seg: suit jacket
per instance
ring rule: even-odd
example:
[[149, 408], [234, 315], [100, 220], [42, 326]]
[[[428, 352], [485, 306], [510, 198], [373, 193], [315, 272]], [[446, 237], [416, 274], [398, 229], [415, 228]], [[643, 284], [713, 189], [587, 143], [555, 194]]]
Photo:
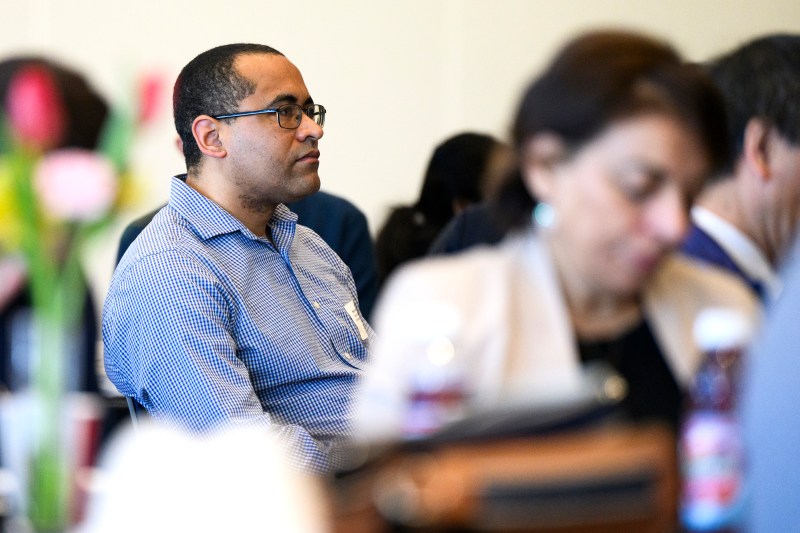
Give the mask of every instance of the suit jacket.
[[504, 233], [492, 216], [490, 204], [484, 202], [469, 206], [460, 213], [452, 218], [435, 239], [428, 250], [428, 255], [444, 255], [456, 253], [479, 244], [494, 244], [502, 240]]
[[759, 298], [764, 299], [765, 295], [765, 288], [762, 283], [747, 275], [728, 253], [719, 245], [717, 241], [706, 232], [695, 224], [692, 224], [689, 234], [682, 246], [683, 253], [700, 261], [717, 266], [730, 272], [738, 277], [746, 284], [755, 291]]
[[[409, 265], [390, 281], [378, 305], [374, 321], [379, 338], [355, 408], [356, 436], [367, 439], [396, 437], [401, 430], [410, 383], [437, 373], [446, 380], [435, 360], [452, 355], [449, 373], [461, 374], [474, 405], [479, 407], [557, 400], [581, 395], [581, 362], [573, 330], [554, 267], [547, 248], [533, 232], [509, 236], [496, 247], [477, 247], [460, 255], [429, 259]], [[687, 385], [699, 364], [701, 355], [693, 340], [693, 324], [700, 310], [708, 306], [733, 307], [755, 318], [760, 306], [752, 293], [735, 278], [718, 269], [704, 268], [678, 255], [666, 259], [644, 291], [644, 312], [658, 344], [678, 384]]]

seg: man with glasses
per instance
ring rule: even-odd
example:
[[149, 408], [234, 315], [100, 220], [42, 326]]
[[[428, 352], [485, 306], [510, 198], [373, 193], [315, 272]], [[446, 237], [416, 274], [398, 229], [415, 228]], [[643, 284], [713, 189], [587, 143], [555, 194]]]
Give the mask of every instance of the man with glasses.
[[297, 68], [276, 50], [262, 45], [238, 44], [218, 47], [199, 55], [184, 68], [174, 86], [174, 115], [187, 166], [187, 174], [172, 179], [170, 200], [130, 247], [116, 269], [104, 307], [103, 332], [107, 375], [123, 395], [134, 398], [155, 416], [198, 432], [235, 423], [255, 423], [275, 431], [290, 442], [298, 465], [318, 472], [336, 465], [336, 443], [348, 433], [348, 409], [353, 390], [365, 364], [375, 334], [361, 316], [352, 275], [336, 254], [314, 233], [296, 223], [296, 216], [283, 205], [314, 193], [320, 188], [318, 142], [322, 136], [326, 108], [314, 103]]

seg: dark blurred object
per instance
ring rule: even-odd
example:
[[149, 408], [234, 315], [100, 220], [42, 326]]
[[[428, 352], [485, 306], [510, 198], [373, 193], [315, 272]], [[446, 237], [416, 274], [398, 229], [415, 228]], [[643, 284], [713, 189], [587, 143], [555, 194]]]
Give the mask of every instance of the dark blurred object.
[[446, 255], [459, 252], [480, 244], [494, 244], [502, 240], [504, 233], [494, 218], [491, 204], [485, 202], [468, 207], [454, 217], [437, 236], [428, 250], [428, 255]]
[[673, 432], [664, 425], [603, 425], [530, 437], [442, 445], [425, 450], [398, 451], [362, 470], [337, 480], [334, 493], [337, 531], [511, 531], [576, 533], [613, 532], [673, 532], [676, 525], [677, 472]]
[[504, 155], [508, 152], [503, 145], [490, 136], [476, 133], [462, 133], [449, 138], [436, 147], [427, 168], [419, 197], [413, 205], [394, 207], [379, 231], [376, 240], [379, 280], [381, 284], [395, 268], [405, 262], [425, 255], [437, 235], [454, 216], [470, 205], [479, 202], [492, 194], [495, 187], [495, 175], [501, 173], [505, 165]]
[[[15, 356], [19, 362], [26, 351], [28, 339], [22, 339], [21, 334], [30, 331], [31, 311], [31, 298], [29, 290], [26, 288], [0, 310], [0, 390], [4, 387], [10, 390], [16, 390], [19, 384], [27, 382], [27, 375], [19, 375], [20, 370], [27, 372], [27, 365], [13, 364]], [[90, 392], [99, 392], [96, 365], [97, 316], [94, 301], [89, 291], [87, 291], [83, 308], [81, 335], [76, 340], [76, 351], [81, 355], [76, 361], [76, 367], [71, 368], [68, 383], [69, 389]]]

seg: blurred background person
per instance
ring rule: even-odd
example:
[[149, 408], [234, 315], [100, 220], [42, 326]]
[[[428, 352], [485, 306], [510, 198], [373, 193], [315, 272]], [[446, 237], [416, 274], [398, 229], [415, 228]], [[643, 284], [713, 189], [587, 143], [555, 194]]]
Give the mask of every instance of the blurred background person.
[[356, 434], [366, 439], [397, 437], [405, 432], [406, 400], [412, 388], [453, 383], [462, 386], [472, 408], [550, 400], [580, 392], [582, 365], [600, 361], [612, 366], [627, 382], [628, 393], [619, 409], [630, 420], [662, 420], [676, 429], [681, 415], [683, 391], [698, 366], [701, 356], [691, 337], [694, 318], [706, 306], [732, 307], [752, 316], [758, 310], [757, 300], [738, 279], [720, 270], [704, 268], [674, 253], [688, 230], [689, 206], [707, 178], [727, 159], [723, 101], [709, 78], [700, 68], [683, 62], [672, 46], [644, 35], [617, 31], [598, 31], [584, 34], [569, 42], [525, 92], [512, 127], [519, 169], [503, 186], [498, 199], [511, 232], [498, 247], [477, 247], [460, 255], [426, 260], [401, 270], [385, 289], [375, 313], [379, 344], [359, 395], [355, 414]]
[[405, 262], [425, 255], [434, 239], [452, 217], [470, 205], [480, 201], [496, 186], [495, 179], [497, 166], [502, 164], [505, 148], [500, 142], [488, 135], [467, 132], [448, 138], [436, 147], [428, 165], [419, 197], [413, 205], [399, 206], [392, 209], [376, 237], [379, 283], [383, 283], [395, 268]]
[[[32, 66], [44, 68], [50, 73], [55, 83], [65, 111], [65, 128], [63, 137], [50, 149], [71, 148], [95, 149], [108, 111], [108, 104], [87, 81], [83, 75], [72, 69], [47, 58], [35, 56], [17, 56], [0, 61], [0, 102], [5, 102], [10, 83], [20, 69]], [[31, 298], [22, 263], [14, 258], [4, 257], [0, 248], [0, 274], [0, 284], [4, 286], [0, 293], [0, 387], [15, 388], [27, 379], [27, 375], [17, 375], [26, 364], [16, 364], [12, 370], [12, 352], [25, 346], [26, 340], [20, 336], [27, 331], [31, 318]], [[83, 312], [82, 325], [78, 348], [80, 368], [73, 369], [74, 373], [70, 382], [71, 387], [82, 391], [98, 392], [98, 384], [95, 361], [98, 321], [95, 305], [91, 294], [87, 289]]]
[[429, 256], [453, 254], [480, 244], [495, 244], [501, 241], [505, 234], [505, 230], [498, 220], [497, 211], [499, 207], [491, 199], [474, 205], [470, 205], [451, 219], [433, 241], [427, 252]]
[[730, 130], [729, 139], [732, 155], [722, 174], [707, 186], [692, 209], [692, 229], [682, 248], [686, 253], [698, 259], [724, 268], [738, 275], [762, 298], [775, 297], [781, 288], [776, 270], [795, 237], [800, 216], [800, 35], [776, 34], [755, 39], [711, 62], [709, 70], [724, 97]]

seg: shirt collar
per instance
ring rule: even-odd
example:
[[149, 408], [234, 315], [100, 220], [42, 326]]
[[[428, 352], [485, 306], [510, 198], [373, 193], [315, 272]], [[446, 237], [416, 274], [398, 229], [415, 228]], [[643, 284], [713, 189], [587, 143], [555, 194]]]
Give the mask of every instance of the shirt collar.
[[752, 240], [732, 224], [713, 212], [701, 206], [693, 206], [691, 212], [692, 221], [716, 241], [719, 246], [726, 252], [744, 273], [752, 279], [761, 283], [766, 287], [769, 294], [772, 298], [780, 292], [781, 284], [776, 271], [769, 262], [764, 254]]
[[[185, 183], [186, 174], [172, 177], [169, 203], [176, 211], [182, 217], [189, 223], [200, 237], [205, 240], [228, 233], [239, 232], [253, 240], [268, 241], [265, 237], [258, 237], [240, 221], [212, 200], [208, 198]], [[275, 209], [269, 224], [275, 245], [279, 249], [286, 249], [290, 245], [294, 235], [298, 216], [281, 203]]]

